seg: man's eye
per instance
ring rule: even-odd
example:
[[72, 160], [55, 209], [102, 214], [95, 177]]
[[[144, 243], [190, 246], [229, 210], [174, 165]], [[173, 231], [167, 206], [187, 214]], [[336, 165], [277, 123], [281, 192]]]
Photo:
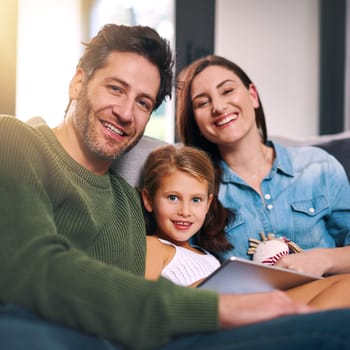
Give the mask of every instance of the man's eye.
[[140, 106], [144, 109], [148, 111], [151, 111], [152, 109], [152, 104], [146, 100], [142, 99], [139, 99], [138, 102]]
[[168, 198], [170, 201], [175, 201], [179, 198], [175, 195], [169, 195]]
[[122, 91], [122, 90], [119, 86], [113, 85], [109, 85], [106, 87], [114, 93], [121, 93]]

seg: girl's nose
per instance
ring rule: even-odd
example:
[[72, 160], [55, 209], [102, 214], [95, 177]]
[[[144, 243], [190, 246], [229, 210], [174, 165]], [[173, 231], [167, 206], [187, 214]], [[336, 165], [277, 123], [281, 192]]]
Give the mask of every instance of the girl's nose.
[[179, 206], [178, 211], [178, 215], [185, 217], [187, 217], [191, 215], [190, 208], [188, 204], [184, 204], [183, 202], [183, 204]]

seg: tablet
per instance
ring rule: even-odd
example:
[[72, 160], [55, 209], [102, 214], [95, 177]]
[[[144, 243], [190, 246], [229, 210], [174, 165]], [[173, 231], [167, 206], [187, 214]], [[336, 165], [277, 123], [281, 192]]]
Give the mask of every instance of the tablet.
[[232, 293], [236, 294], [245, 293], [249, 293], [266, 292], [274, 290], [285, 290], [313, 281], [324, 278], [318, 276], [297, 272], [293, 270], [286, 269], [263, 264], [240, 258], [233, 256], [229, 260], [225, 261], [222, 265], [197, 286], [197, 288], [202, 288], [216, 291], [220, 293]]

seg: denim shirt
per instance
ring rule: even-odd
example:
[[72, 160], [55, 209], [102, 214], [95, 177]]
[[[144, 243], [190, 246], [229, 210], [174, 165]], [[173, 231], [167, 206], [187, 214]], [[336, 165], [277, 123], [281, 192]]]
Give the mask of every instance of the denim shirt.
[[278, 237], [283, 236], [293, 241], [305, 250], [318, 247], [331, 247], [342, 246], [350, 244], [350, 187], [348, 179], [342, 166], [334, 157], [317, 147], [285, 147], [279, 144], [269, 141], [267, 145], [274, 147], [276, 156], [271, 171], [263, 180], [261, 185], [262, 197], [244, 181], [232, 171], [224, 161], [220, 162], [223, 173], [220, 186], [219, 197], [224, 206], [234, 210], [236, 217], [226, 228], [227, 237], [234, 246], [232, 250], [219, 254], [220, 258], [225, 259], [232, 255], [251, 258], [247, 253], [249, 246], [249, 238], [260, 239], [259, 232], [273, 233]]

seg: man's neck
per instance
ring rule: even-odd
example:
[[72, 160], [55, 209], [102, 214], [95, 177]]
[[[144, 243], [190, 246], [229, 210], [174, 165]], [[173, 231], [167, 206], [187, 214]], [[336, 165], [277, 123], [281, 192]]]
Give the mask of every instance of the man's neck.
[[104, 175], [107, 173], [112, 161], [108, 160], [104, 160], [91, 153], [81, 141], [76, 134], [73, 126], [69, 124], [69, 119], [65, 119], [58, 127], [52, 129], [59, 142], [69, 155], [72, 158], [78, 163], [93, 173], [97, 175]]

